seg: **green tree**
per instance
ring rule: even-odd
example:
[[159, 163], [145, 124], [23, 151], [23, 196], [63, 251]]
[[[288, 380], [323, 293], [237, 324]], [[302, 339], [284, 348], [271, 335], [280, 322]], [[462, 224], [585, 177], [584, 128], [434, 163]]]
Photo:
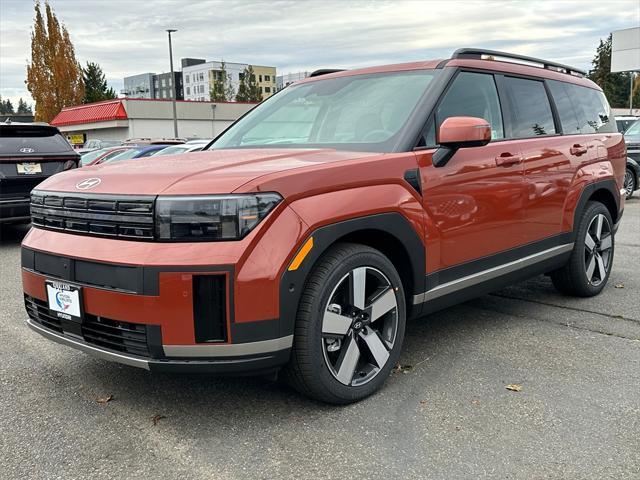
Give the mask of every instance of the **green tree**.
[[91, 62], [87, 62], [86, 67], [82, 69], [84, 86], [85, 93], [83, 103], [88, 103], [117, 98], [115, 92], [112, 88], [108, 87], [106, 79], [102, 69], [97, 63]]
[[[610, 33], [608, 37], [605, 41], [601, 39], [592, 63], [593, 68], [588, 72], [588, 77], [602, 88], [612, 108], [624, 108], [629, 106], [630, 76], [630, 72], [611, 73], [611, 66], [612, 36]], [[640, 88], [638, 88], [639, 82], [636, 83], [633, 102], [634, 106], [640, 106]]]
[[234, 90], [231, 84], [231, 80], [226, 70], [226, 65], [224, 61], [222, 61], [220, 70], [216, 70], [212, 71], [213, 79], [212, 85], [210, 89], [210, 95], [211, 101], [232, 101], [234, 97]]
[[262, 93], [260, 88], [257, 84], [255, 74], [251, 65], [244, 69], [240, 76], [240, 83], [237, 96], [236, 94], [236, 101], [241, 102], [258, 102], [262, 101]]
[[4, 102], [3, 109], [3, 113], [8, 114], [15, 114], [14, 108], [12, 103], [9, 98]]
[[49, 122], [60, 112], [63, 107], [80, 104], [84, 96], [84, 85], [82, 75], [82, 70], [75, 56], [75, 51], [66, 27], [59, 22], [50, 4], [45, 2], [45, 15], [42, 14], [40, 0], [35, 1], [35, 17], [33, 29], [31, 33], [31, 61], [27, 66], [27, 76], [26, 85], [35, 102], [35, 120]]
[[18, 105], [16, 113], [19, 114], [27, 115], [31, 115], [33, 114], [31, 106], [30, 106], [21, 98], [20, 97], [18, 104]]

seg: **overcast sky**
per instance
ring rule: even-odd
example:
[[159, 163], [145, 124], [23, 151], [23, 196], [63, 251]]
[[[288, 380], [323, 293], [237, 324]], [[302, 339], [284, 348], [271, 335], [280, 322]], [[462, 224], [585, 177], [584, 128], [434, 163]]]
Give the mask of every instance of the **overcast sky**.
[[[169, 70], [166, 28], [179, 29], [174, 35], [174, 58], [191, 57], [275, 66], [279, 74], [323, 67], [352, 67], [447, 57], [457, 48], [467, 46], [482, 47], [509, 51], [557, 61], [588, 69], [600, 38], [604, 38], [613, 30], [638, 26], [640, 22], [640, 0], [519, 1], [511, 2], [483, 1], [385, 1], [279, 0], [261, 1], [239, 0], [182, 1], [164, 0], [49, 0], [59, 19], [67, 26], [79, 60], [83, 65], [88, 61], [98, 62], [105, 71], [109, 84], [118, 91], [123, 87], [123, 76], [146, 72], [162, 73]], [[0, 0], [0, 95], [13, 101], [15, 107], [19, 96], [32, 101], [24, 84], [27, 63], [30, 57], [30, 36], [33, 20], [33, 2], [28, 0]]]

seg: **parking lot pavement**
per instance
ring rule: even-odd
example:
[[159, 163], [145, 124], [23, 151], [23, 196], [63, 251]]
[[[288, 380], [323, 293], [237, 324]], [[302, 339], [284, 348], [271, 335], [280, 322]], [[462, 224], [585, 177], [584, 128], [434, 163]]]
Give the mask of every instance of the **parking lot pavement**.
[[[409, 326], [402, 360], [403, 370], [394, 373], [380, 393], [355, 405], [339, 408], [315, 403], [278, 384], [260, 379], [162, 375], [101, 361], [50, 342], [29, 331], [24, 323], [19, 271], [19, 241], [27, 228], [3, 228], [0, 249], [2, 305], [0, 314], [0, 471], [5, 479], [42, 478], [182, 478], [267, 479], [278, 478], [524, 478], [640, 478], [640, 218], [640, 200], [629, 201], [617, 240], [614, 269], [607, 287], [600, 296], [589, 299], [564, 298], [555, 292], [546, 277], [540, 277], [416, 321]], [[506, 384], [522, 385], [520, 393], [505, 389]], [[111, 397], [111, 401], [101, 404], [96, 400]]]

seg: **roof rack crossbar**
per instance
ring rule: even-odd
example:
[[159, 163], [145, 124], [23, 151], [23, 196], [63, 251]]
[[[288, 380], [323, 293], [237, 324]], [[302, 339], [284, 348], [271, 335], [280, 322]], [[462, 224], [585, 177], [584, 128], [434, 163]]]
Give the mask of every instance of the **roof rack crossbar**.
[[484, 55], [495, 57], [519, 60], [526, 62], [538, 64], [542, 65], [543, 68], [550, 69], [555, 71], [559, 70], [563, 70], [568, 74], [578, 74], [584, 76], [588, 75], [585, 71], [566, 65], [537, 58], [505, 52], [478, 48], [462, 48], [456, 50], [451, 57], [452, 59], [473, 58], [477, 59], [482, 57]]
[[308, 76], [311, 77], [315, 77], [328, 74], [340, 72], [344, 71], [344, 69], [319, 69], [314, 71]]

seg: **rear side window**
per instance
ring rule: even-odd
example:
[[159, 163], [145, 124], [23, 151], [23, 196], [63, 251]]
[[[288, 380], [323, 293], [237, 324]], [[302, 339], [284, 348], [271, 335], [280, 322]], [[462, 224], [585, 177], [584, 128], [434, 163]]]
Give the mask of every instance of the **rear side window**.
[[539, 81], [505, 76], [504, 80], [507, 94], [509, 98], [511, 107], [511, 124], [512, 130], [511, 137], [516, 138], [525, 138], [546, 135], [552, 135], [556, 133], [551, 106], [543, 82]]
[[[436, 111], [436, 123], [438, 128], [446, 118], [457, 116], [470, 116], [484, 119], [491, 125], [492, 139], [500, 139], [504, 138], [503, 122], [499, 100], [493, 75], [489, 74], [469, 72], [461, 72], [455, 79]], [[427, 139], [427, 145], [434, 144], [433, 139]]]
[[586, 134], [599, 132], [608, 133], [617, 132], [617, 127], [612, 119], [609, 106], [603, 93], [597, 90], [568, 83], [556, 81], [549, 81], [549, 85], [557, 107], [561, 122], [563, 133], [568, 134]]

